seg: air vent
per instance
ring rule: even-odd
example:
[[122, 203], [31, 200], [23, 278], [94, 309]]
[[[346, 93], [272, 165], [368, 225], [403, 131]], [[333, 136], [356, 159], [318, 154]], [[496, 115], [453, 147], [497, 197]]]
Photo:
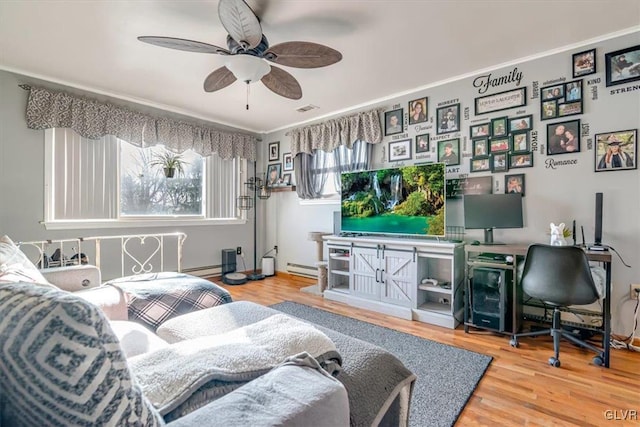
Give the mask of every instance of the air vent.
[[310, 104], [309, 104], [296, 109], [297, 112], [306, 112], [314, 109], [318, 109], [320, 107]]

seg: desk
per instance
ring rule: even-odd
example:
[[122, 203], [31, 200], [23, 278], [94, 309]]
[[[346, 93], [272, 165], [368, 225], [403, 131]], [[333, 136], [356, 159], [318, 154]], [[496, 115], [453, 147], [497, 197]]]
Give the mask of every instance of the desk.
[[[518, 244], [516, 245], [465, 245], [465, 254], [467, 273], [464, 315], [464, 324], [465, 332], [469, 333], [469, 327], [483, 328], [470, 322], [469, 318], [471, 289], [471, 273], [475, 267], [488, 267], [509, 270], [513, 272], [513, 282], [511, 300], [513, 304], [511, 312], [511, 318], [512, 331], [505, 331], [505, 333], [518, 333], [522, 319], [522, 300], [517, 278], [517, 260], [524, 259], [529, 245]], [[611, 314], [610, 306], [611, 302], [611, 254], [607, 251], [586, 251], [588, 261], [603, 263], [606, 272], [605, 291], [605, 296], [602, 306], [602, 318], [603, 352], [604, 366], [609, 368], [610, 354]], [[498, 262], [476, 258], [481, 253], [493, 253], [513, 257], [514, 262], [510, 263]]]

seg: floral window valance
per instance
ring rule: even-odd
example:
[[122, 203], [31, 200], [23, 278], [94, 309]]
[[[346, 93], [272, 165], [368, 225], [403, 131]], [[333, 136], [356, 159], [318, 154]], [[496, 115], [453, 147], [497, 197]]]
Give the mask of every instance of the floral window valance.
[[32, 129], [63, 128], [71, 128], [84, 138], [97, 139], [107, 135], [112, 135], [138, 146], [149, 146], [160, 144], [178, 153], [191, 149], [201, 155], [206, 156], [216, 153], [223, 159], [244, 158], [251, 161], [256, 160], [256, 137], [246, 134], [226, 132], [209, 127], [166, 118], [157, 117], [112, 104], [75, 96], [62, 92], [35, 87], [31, 87], [27, 105], [26, 116], [28, 127]]
[[305, 153], [312, 154], [314, 150], [321, 150], [329, 153], [342, 144], [351, 149], [354, 141], [361, 140], [372, 144], [379, 143], [382, 139], [382, 129], [380, 119], [381, 108], [362, 112], [291, 130], [288, 134], [291, 138], [290, 147], [293, 156], [299, 153]]

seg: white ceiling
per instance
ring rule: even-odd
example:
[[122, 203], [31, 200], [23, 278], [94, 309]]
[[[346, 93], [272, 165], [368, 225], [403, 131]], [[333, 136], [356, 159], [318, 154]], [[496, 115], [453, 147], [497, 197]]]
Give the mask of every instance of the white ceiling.
[[[217, 16], [217, 1], [122, 0], [24, 1], [0, 0], [0, 68], [142, 103], [255, 132], [268, 132], [362, 105], [454, 77], [640, 25], [640, 0], [425, 0], [421, 1], [343, 0], [247, 0], [262, 19], [263, 30], [272, 45], [291, 40], [311, 41], [327, 45], [343, 53], [343, 60], [331, 66], [317, 69], [299, 69], [284, 67], [302, 84], [303, 98], [296, 101], [280, 97], [259, 83], [250, 86], [250, 111], [245, 110], [246, 86], [239, 82], [212, 94], [203, 92], [203, 81], [211, 71], [223, 65], [225, 57], [166, 49], [138, 42], [139, 35], [168, 36], [195, 40], [225, 47], [226, 34]], [[304, 113], [294, 111], [305, 104], [318, 105], [319, 109]]]

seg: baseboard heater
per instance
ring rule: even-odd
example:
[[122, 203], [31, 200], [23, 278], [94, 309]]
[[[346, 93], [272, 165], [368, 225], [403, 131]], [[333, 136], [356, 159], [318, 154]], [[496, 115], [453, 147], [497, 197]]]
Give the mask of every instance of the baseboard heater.
[[190, 274], [195, 276], [204, 278], [205, 277], [213, 277], [222, 275], [222, 265], [215, 265], [213, 266], [205, 266], [201, 267], [187, 268], [182, 270], [183, 273]]
[[297, 275], [310, 278], [317, 278], [318, 274], [317, 271], [317, 267], [297, 264], [291, 263], [287, 263], [286, 272], [293, 275]]

